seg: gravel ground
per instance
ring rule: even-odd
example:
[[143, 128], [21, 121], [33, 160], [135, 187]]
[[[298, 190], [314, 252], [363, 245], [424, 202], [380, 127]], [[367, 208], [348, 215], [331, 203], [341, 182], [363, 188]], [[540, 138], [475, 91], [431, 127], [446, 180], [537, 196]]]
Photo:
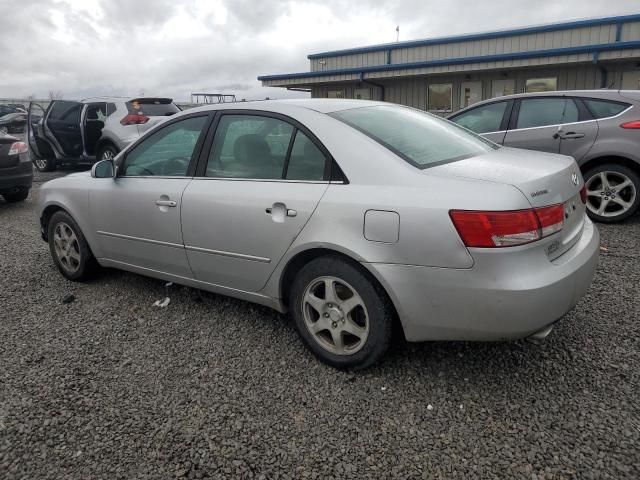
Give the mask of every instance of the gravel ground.
[[[164, 296], [164, 283], [128, 273], [106, 271], [90, 284], [66, 282], [55, 270], [46, 245], [39, 238], [34, 209], [38, 183], [23, 205], [0, 204], [0, 478], [341, 478], [529, 478], [640, 478], [639, 338], [640, 294], [640, 217], [619, 226], [600, 226], [605, 250], [591, 291], [540, 347], [521, 342], [484, 344], [458, 343], [395, 344], [383, 365], [359, 374], [342, 373], [320, 364], [303, 348], [288, 318], [262, 307], [177, 286], [170, 289], [171, 304], [163, 310], [151, 305]], [[36, 175], [37, 183], [54, 175]], [[70, 294], [76, 297], [70, 304], [62, 301]]]

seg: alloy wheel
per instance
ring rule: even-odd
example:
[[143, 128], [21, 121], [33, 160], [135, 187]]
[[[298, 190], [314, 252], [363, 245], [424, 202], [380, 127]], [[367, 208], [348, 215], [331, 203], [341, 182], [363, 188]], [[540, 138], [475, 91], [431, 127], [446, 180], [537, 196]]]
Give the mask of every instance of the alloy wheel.
[[315, 279], [306, 287], [302, 300], [302, 309], [305, 325], [317, 343], [324, 349], [336, 355], [350, 355], [356, 353], [365, 345], [369, 332], [369, 316], [363, 299], [353, 287], [344, 281], [335, 277], [327, 276]]
[[69, 273], [75, 273], [80, 266], [81, 258], [79, 243], [75, 233], [69, 225], [63, 222], [59, 222], [55, 227], [54, 232], [54, 246], [56, 254], [61, 266]]
[[594, 214], [604, 217], [615, 217], [626, 213], [634, 204], [637, 194], [636, 187], [631, 179], [622, 173], [614, 171], [603, 171], [586, 180], [587, 196], [587, 208]]
[[103, 151], [101, 156], [101, 160], [111, 160], [115, 157], [114, 153], [111, 149], [107, 149]]

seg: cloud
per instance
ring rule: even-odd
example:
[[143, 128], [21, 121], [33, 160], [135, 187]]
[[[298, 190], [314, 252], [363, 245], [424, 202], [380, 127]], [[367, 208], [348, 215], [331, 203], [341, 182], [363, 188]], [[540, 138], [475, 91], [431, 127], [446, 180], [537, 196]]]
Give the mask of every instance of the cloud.
[[300, 0], [81, 0], [3, 0], [3, 10], [12, 14], [0, 16], [0, 48], [3, 53], [3, 67], [0, 71], [0, 97], [46, 96], [49, 90], [63, 90], [66, 99], [98, 95], [167, 95], [179, 100], [188, 100], [191, 91], [234, 93], [240, 98], [300, 96], [299, 92], [265, 88], [255, 79], [259, 75], [309, 70], [307, 53], [395, 41], [395, 25], [400, 25], [401, 40], [474, 32], [561, 21], [576, 17], [601, 16], [637, 12], [637, 0], [589, 1], [567, 0], [563, 2], [540, 0], [533, 9], [530, 1], [496, 0], [492, 2], [415, 0], [396, 1]]

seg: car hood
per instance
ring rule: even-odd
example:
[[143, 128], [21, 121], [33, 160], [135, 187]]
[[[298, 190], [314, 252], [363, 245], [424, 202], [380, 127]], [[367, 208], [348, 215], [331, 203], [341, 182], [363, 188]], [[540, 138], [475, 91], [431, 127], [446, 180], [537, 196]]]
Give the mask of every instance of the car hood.
[[502, 147], [496, 150], [485, 154], [423, 170], [427, 174], [431, 174], [472, 179], [512, 185], [520, 190], [530, 202], [533, 207], [537, 207], [564, 202], [578, 193], [583, 184], [583, 180], [578, 166], [572, 157], [529, 150]]

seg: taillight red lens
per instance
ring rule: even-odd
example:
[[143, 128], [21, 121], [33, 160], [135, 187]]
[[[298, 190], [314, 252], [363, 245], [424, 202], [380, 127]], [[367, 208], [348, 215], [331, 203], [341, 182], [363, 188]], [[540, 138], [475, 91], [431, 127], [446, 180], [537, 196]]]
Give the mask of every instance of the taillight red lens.
[[587, 190], [586, 183], [580, 190], [580, 198], [583, 204], [586, 204], [587, 198]]
[[28, 152], [28, 148], [25, 142], [14, 142], [10, 147], [8, 153], [8, 155], [14, 155], [23, 154]]
[[129, 114], [121, 119], [120, 123], [123, 125], [134, 125], [143, 124], [149, 121], [149, 117], [142, 114]]
[[564, 207], [560, 204], [541, 208], [524, 210], [508, 211], [473, 211], [453, 210], [449, 213], [455, 227], [464, 243], [468, 247], [474, 247], [489, 248], [515, 246], [533, 242], [559, 231], [563, 228], [564, 216]]
[[640, 120], [635, 120], [637, 121], [632, 121], [626, 122], [620, 125], [620, 127], [627, 129], [640, 129]]

